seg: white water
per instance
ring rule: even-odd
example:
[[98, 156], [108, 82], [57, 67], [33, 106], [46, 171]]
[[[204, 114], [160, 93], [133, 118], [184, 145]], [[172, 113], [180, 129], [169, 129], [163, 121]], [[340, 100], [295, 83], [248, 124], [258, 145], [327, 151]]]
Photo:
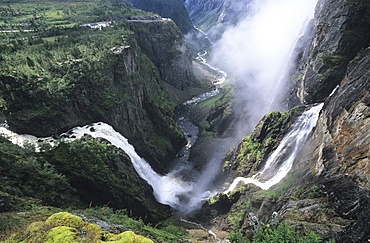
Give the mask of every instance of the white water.
[[280, 182], [288, 173], [292, 167], [294, 161], [299, 150], [303, 146], [312, 130], [316, 125], [320, 112], [324, 104], [320, 104], [313, 107], [303, 113], [294, 124], [289, 132], [284, 137], [275, 151], [270, 156], [266, 162], [262, 170], [252, 177], [248, 178], [240, 177], [236, 178], [234, 181], [224, 193], [227, 193], [235, 189], [240, 182], [247, 184], [254, 184], [264, 190], [268, 189], [272, 186]]
[[[109, 141], [113, 145], [123, 150], [128, 154], [136, 171], [140, 177], [148, 182], [152, 186], [154, 194], [158, 202], [168, 205], [176, 209], [180, 209], [181, 202], [179, 198], [183, 195], [190, 195], [195, 185], [191, 182], [182, 180], [181, 178], [177, 176], [178, 171], [175, 170], [164, 176], [157, 174], [145, 160], [138, 155], [133, 147], [124, 136], [117, 132], [109, 125], [105, 123], [99, 122], [91, 125], [87, 125], [82, 127], [77, 127], [64, 134], [60, 135], [64, 137], [61, 141], [65, 142], [71, 141], [77, 139], [79, 139], [86, 134], [90, 135], [95, 138], [103, 138]], [[13, 143], [22, 146], [28, 143], [35, 145], [37, 151], [41, 141], [50, 143], [52, 146], [57, 145], [60, 141], [54, 140], [51, 138], [40, 138], [30, 135], [20, 135], [10, 131], [5, 127], [0, 127], [0, 133], [9, 139]]]

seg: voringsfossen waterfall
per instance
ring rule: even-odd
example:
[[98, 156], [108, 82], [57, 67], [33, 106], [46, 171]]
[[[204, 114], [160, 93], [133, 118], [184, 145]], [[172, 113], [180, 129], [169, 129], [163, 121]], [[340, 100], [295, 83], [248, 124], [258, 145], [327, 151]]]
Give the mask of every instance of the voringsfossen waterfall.
[[[263, 95], [254, 98], [253, 102], [248, 105], [252, 107], [257, 103], [258, 114], [255, 116], [261, 118], [262, 112], [269, 112], [277, 107], [269, 105], [274, 101], [280, 87], [283, 83], [275, 83], [280, 80], [292, 49], [295, 42], [302, 33], [302, 28], [313, 15], [313, 10], [317, 0], [282, 0], [278, 1], [267, 0], [263, 1], [254, 1], [252, 14], [235, 27], [227, 31], [221, 41], [217, 43], [217, 47], [230, 53], [225, 60], [232, 64], [226, 64], [229, 77], [235, 75], [239, 80], [244, 76], [253, 77], [253, 83], [249, 84], [250, 92], [254, 92], [258, 89], [266, 89], [268, 93], [256, 92]], [[113, 129], [110, 125], [101, 122], [72, 129], [69, 134], [74, 134], [77, 139], [86, 134], [96, 138], [103, 138], [125, 151], [129, 156], [138, 174], [152, 186], [156, 199], [161, 203], [169, 205], [176, 210], [186, 214], [200, 207], [203, 201], [214, 195], [219, 191], [210, 191], [208, 183], [212, 182], [211, 178], [218, 172], [218, 166], [212, 166], [212, 161], [208, 163], [205, 170], [196, 176], [185, 179], [182, 175], [183, 170], [192, 170], [192, 166], [177, 164], [174, 170], [165, 175], [161, 175], [155, 172], [147, 162], [137, 154], [134, 147], [128, 143], [127, 139]], [[253, 178], [237, 178], [226, 192], [232, 191], [240, 181], [255, 184], [263, 189], [267, 189], [278, 182], [289, 172], [296, 154], [305, 142], [307, 137], [316, 123], [322, 104], [309, 109], [302, 114], [291, 128], [290, 132], [285, 136], [276, 150], [265, 163], [265, 167]], [[36, 137], [22, 135], [21, 137], [2, 127], [0, 132], [7, 134], [13, 142], [19, 143], [23, 140], [38, 142]], [[235, 39], [243, 38], [238, 34], [248, 35], [244, 43], [235, 50], [231, 50], [226, 47], [231, 43], [226, 40], [233, 31]], [[281, 24], [289, 31], [289, 24], [300, 27], [289, 33], [289, 39], [286, 38], [287, 33], [271, 32], [270, 27]], [[283, 12], [285, 16], [279, 15], [268, 16], [274, 12]], [[244, 45], [251, 45], [244, 50]], [[243, 79], [243, 82], [248, 82], [248, 79]], [[306, 9], [308, 5], [312, 9]], [[296, 5], [297, 9], [291, 8]], [[215, 49], [218, 54], [222, 53]], [[229, 67], [234, 65], [235, 69]], [[246, 96], [252, 94], [247, 92]], [[217, 168], [212, 170], [206, 168]], [[253, 49], [252, 53], [247, 52]], [[248, 63], [252, 65], [246, 67]], [[277, 47], [274, 43], [278, 43]]]

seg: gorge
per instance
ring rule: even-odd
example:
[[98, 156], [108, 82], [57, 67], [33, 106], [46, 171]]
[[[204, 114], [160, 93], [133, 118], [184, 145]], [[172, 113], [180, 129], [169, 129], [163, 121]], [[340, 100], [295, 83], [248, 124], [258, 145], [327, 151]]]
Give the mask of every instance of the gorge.
[[[73, 10], [88, 16], [108, 17], [115, 21], [112, 27], [96, 30], [79, 27], [39, 29], [40, 38], [19, 38], [20, 33], [8, 33], [2, 40], [0, 83], [1, 91], [1, 120], [10, 139], [20, 137], [8, 131], [35, 136], [22, 147], [12, 144], [5, 138], [1, 138], [0, 193], [1, 217], [9, 217], [7, 213], [25, 210], [27, 205], [83, 208], [95, 206], [110, 207], [118, 213], [123, 209], [146, 223], [162, 224], [163, 220], [185, 218], [182, 223], [172, 223], [177, 227], [186, 221], [187, 235], [181, 237], [152, 235], [151, 239], [163, 242], [190, 242], [192, 237], [201, 242], [257, 242], [258, 232], [274, 232], [280, 228], [272, 223], [271, 215], [283, 224], [287, 223], [302, 242], [366, 242], [370, 238], [369, 223], [369, 100], [370, 86], [369, 77], [370, 3], [360, 0], [242, 1], [237, 2], [217, 0], [149, 2], [140, 0], [131, 0], [131, 5], [124, 1], [107, 1], [102, 9], [87, 5]], [[27, 235], [13, 235], [10, 241], [1, 232], [0, 242], [21, 242]], [[194, 225], [202, 225], [203, 234], [195, 236]], [[203, 53], [194, 53], [200, 48], [208, 48]], [[79, 21], [73, 14], [68, 21]], [[1, 227], [10, 227], [6, 219]], [[137, 11], [132, 6], [151, 12]], [[196, 28], [188, 27], [192, 20]], [[83, 240], [76, 235], [73, 241]], [[209, 35], [198, 32], [197, 27]], [[12, 12], [5, 7], [1, 11]]]

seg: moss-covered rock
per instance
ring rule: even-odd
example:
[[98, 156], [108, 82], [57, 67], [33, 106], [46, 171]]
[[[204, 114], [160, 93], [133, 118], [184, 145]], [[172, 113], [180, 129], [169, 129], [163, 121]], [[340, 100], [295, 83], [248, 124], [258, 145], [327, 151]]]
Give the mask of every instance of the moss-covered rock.
[[96, 243], [101, 242], [138, 242], [149, 243], [153, 241], [143, 236], [138, 235], [131, 231], [127, 231], [119, 234], [114, 234], [101, 230], [99, 226], [92, 224], [86, 223], [79, 217], [66, 212], [62, 212], [51, 215], [45, 222], [35, 222], [28, 226], [28, 227], [25, 231], [14, 234], [8, 239], [4, 241], [4, 243], [29, 242], [62, 243], [71, 242], [69, 243], [86, 242]]
[[302, 113], [305, 108], [303, 107], [296, 107], [288, 111], [283, 113], [276, 111], [266, 114], [258, 124], [250, 136], [243, 139], [235, 150], [231, 150], [225, 157], [224, 171], [233, 175], [233, 178], [238, 176], [247, 177], [255, 173], [263, 165], [262, 163], [277, 146], [297, 117]]

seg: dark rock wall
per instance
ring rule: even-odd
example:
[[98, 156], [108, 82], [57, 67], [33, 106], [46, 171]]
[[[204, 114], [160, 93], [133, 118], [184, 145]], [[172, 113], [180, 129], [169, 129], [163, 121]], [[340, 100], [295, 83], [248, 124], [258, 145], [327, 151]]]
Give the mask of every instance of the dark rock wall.
[[178, 29], [173, 21], [169, 20], [163, 21], [129, 21], [129, 26], [136, 34], [138, 44], [142, 50], [153, 62], [158, 67], [160, 78], [174, 87], [182, 91], [185, 87], [192, 86], [200, 86], [194, 75], [191, 61], [192, 55], [190, 51], [185, 44], [182, 33]]
[[312, 137], [308, 142], [305, 148], [305, 155], [311, 154], [310, 158], [303, 156], [298, 160], [296, 169], [308, 166], [315, 176], [314, 180], [319, 181], [327, 195], [330, 206], [341, 218], [354, 221], [337, 236], [338, 242], [365, 242], [370, 236], [368, 216], [370, 212], [369, 202], [370, 198], [370, 181], [368, 164], [370, 163], [370, 75], [369, 67], [370, 63], [370, 48], [359, 54], [349, 65], [347, 73], [336, 92], [328, 100], [325, 104], [316, 129]]
[[[250, 230], [247, 212], [254, 212], [264, 223], [269, 219], [273, 211], [277, 211], [282, 219], [294, 224], [303, 232], [308, 229], [312, 230], [322, 237], [323, 241], [333, 239], [339, 242], [367, 242], [370, 236], [369, 226], [370, 200], [369, 166], [370, 158], [370, 75], [369, 71], [370, 63], [370, 23], [369, 19], [370, 1], [345, 0], [341, 1], [320, 0], [316, 10], [316, 19], [311, 22], [312, 28], [307, 31], [311, 34], [311, 38], [302, 39], [295, 68], [292, 78], [291, 92], [287, 99], [289, 106], [324, 102], [317, 125], [295, 162], [292, 170], [284, 180], [267, 191], [259, 191], [258, 187], [250, 185], [244, 186], [226, 196], [220, 196], [210, 203], [210, 207], [205, 209], [216, 215], [218, 229], [231, 229], [240, 228]], [[225, 160], [232, 176], [251, 176], [261, 161], [257, 156], [268, 147], [264, 140], [257, 140], [260, 129], [258, 125], [251, 136], [245, 139]], [[261, 124], [270, 129], [279, 124], [279, 118], [269, 120], [264, 118]], [[228, 202], [228, 209], [217, 207]]]
[[[66, 177], [72, 188], [74, 188], [81, 202], [78, 204], [84, 207], [88, 205], [93, 206], [108, 206], [114, 209], [125, 209], [130, 210], [135, 217], [139, 217], [148, 222], [156, 222], [170, 216], [170, 208], [157, 202], [153, 195], [153, 191], [151, 187], [148, 183], [138, 176], [127, 154], [123, 151], [108, 144], [103, 140], [94, 141], [89, 137], [84, 137], [82, 142], [76, 141], [73, 143], [62, 143], [51, 150], [46, 152], [44, 156], [54, 165], [56, 169]], [[94, 159], [94, 163], [90, 162]]]
[[[360, 50], [369, 46], [370, 34], [370, 4], [368, 1], [356, 0], [343, 0], [339, 1], [329, 0], [320, 0], [316, 8], [315, 20], [308, 32], [306, 37], [312, 38], [305, 43], [305, 47], [299, 50], [297, 63], [292, 76], [292, 84], [288, 98], [288, 102], [291, 107], [299, 103], [308, 104], [318, 102], [322, 102], [342, 80], [346, 72], [346, 67], [351, 60], [355, 57]], [[313, 36], [309, 37], [310, 33]]]
[[250, 0], [237, 1], [219, 0], [187, 0], [184, 4], [187, 9], [189, 13], [190, 18], [195, 26], [206, 32], [212, 40], [216, 40], [221, 37], [223, 31], [225, 31], [228, 26], [235, 24], [248, 14], [248, 11]]

